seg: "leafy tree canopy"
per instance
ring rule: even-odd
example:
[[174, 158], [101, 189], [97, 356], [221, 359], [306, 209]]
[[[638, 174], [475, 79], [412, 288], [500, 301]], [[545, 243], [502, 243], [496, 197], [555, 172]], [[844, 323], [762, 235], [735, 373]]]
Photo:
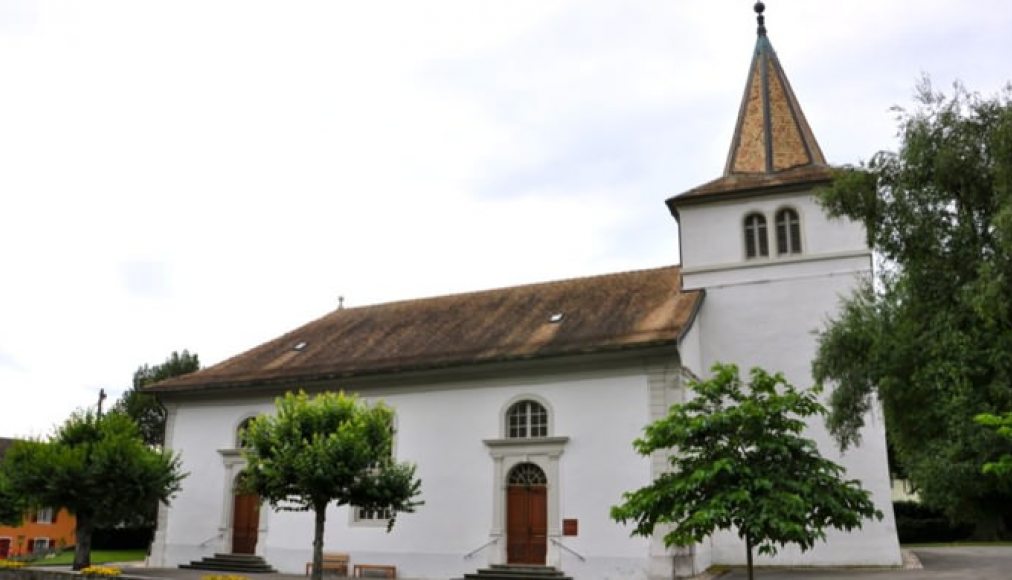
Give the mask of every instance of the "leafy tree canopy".
[[650, 424], [633, 446], [646, 457], [656, 452], [669, 453], [670, 470], [658, 477], [651, 485], [625, 494], [623, 503], [612, 508], [610, 516], [621, 522], [634, 522], [634, 535], [651, 536], [658, 525], [670, 526], [664, 537], [666, 545], [685, 546], [700, 542], [717, 530], [734, 529], [745, 542], [750, 579], [752, 575], [752, 547], [757, 547], [760, 554], [775, 554], [779, 547], [794, 543], [805, 551], [825, 537], [825, 528], [851, 529], [860, 527], [864, 518], [882, 517], [858, 482], [845, 480], [843, 467], [821, 457], [813, 441], [802, 436], [806, 418], [826, 412], [813, 392], [796, 390], [781, 374], [771, 375], [759, 368], [752, 369], [748, 385], [742, 384], [737, 366], [716, 364], [712, 369], [712, 378], [689, 385], [697, 395], [689, 402], [672, 406], [667, 417]]
[[198, 355], [189, 353], [185, 348], [181, 353], [174, 351], [162, 364], [151, 366], [146, 364], [139, 367], [134, 373], [132, 388], [124, 393], [115, 403], [114, 409], [125, 413], [136, 421], [144, 439], [149, 445], [160, 446], [164, 444], [165, 412], [155, 397], [142, 391], [144, 387], [162, 380], [196, 371], [200, 368]]
[[381, 403], [369, 405], [352, 396], [328, 392], [311, 397], [302, 392], [287, 394], [276, 401], [276, 416], [259, 416], [249, 424], [244, 435], [248, 448], [243, 452], [248, 462], [241, 479], [243, 487], [258, 494], [277, 510], [315, 511], [315, 524], [313, 550], [313, 580], [320, 580], [326, 508], [331, 502], [390, 513], [388, 530], [393, 527], [397, 513], [412, 512], [421, 502], [414, 500], [420, 493], [420, 480], [415, 478], [415, 465], [395, 462], [392, 455], [393, 429], [393, 412]]
[[180, 473], [178, 457], [166, 451], [155, 451], [144, 443], [134, 422], [123, 413], [113, 412], [100, 417], [89, 411], [79, 411], [72, 415], [47, 441], [39, 440], [18, 441], [10, 449], [2, 466], [4, 474], [15, 494], [30, 505], [65, 507], [77, 517], [74, 569], [78, 570], [90, 564], [91, 533], [96, 526], [111, 525], [126, 521], [153, 501], [167, 502], [180, 488], [180, 482], [185, 475]]
[[[989, 414], [981, 414], [976, 417], [976, 421], [980, 424], [994, 429], [997, 434], [1005, 438], [1008, 443], [1008, 447], [1012, 447], [1012, 411], [1001, 416]], [[991, 474], [1002, 477], [1012, 475], [1012, 451], [1001, 456], [995, 461], [986, 463], [981, 470], [986, 474]]]
[[1001, 512], [1011, 506], [1008, 482], [980, 477], [980, 465], [995, 459], [1001, 439], [972, 420], [978, 414], [1012, 410], [1012, 234], [1012, 87], [987, 100], [956, 85], [951, 97], [936, 92], [925, 79], [919, 87], [917, 109], [899, 112], [899, 151], [876, 153], [867, 164], [840, 171], [833, 184], [819, 195], [829, 215], [847, 217], [865, 225], [868, 242], [882, 261], [878, 279], [846, 301], [838, 317], [821, 333], [812, 372], [819, 384], [835, 384], [827, 425], [843, 447], [856, 443], [875, 394], [882, 403], [892, 446], [926, 504], [945, 510], [951, 518], [977, 521], [979, 537], [995, 536], [1001, 529]]
[[0, 463], [0, 525], [20, 526], [27, 506], [24, 502], [20, 495], [16, 493], [5, 474]]

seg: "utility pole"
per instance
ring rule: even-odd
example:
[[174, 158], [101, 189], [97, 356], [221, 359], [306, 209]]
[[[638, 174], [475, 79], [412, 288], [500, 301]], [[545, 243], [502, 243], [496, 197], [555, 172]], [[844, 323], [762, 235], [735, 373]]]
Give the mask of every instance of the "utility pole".
[[101, 418], [102, 412], [103, 403], [107, 396], [103, 388], [100, 389], [98, 404], [98, 413], [97, 411], [98, 418]]

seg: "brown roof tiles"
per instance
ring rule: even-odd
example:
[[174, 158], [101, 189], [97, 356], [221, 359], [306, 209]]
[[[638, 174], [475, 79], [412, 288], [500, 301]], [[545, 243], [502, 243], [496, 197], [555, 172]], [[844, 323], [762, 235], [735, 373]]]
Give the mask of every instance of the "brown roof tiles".
[[737, 196], [772, 193], [790, 187], [828, 181], [833, 176], [827, 163], [767, 36], [761, 31], [755, 49], [723, 176], [667, 200], [669, 208]]
[[[690, 324], [703, 295], [699, 292], [681, 292], [680, 268], [667, 267], [336, 310], [289, 333], [211, 367], [152, 385], [149, 390], [161, 393], [296, 382], [343, 377], [623, 349], [675, 343]], [[552, 315], [562, 313], [561, 321], [551, 322]]]

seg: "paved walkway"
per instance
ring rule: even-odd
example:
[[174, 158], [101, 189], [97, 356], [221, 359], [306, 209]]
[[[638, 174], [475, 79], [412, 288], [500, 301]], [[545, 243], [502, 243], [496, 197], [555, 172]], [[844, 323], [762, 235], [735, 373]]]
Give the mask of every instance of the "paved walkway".
[[[1012, 546], [963, 546], [938, 548], [917, 548], [913, 550], [923, 564], [923, 569], [882, 570], [878, 569], [758, 569], [755, 580], [1012, 580]], [[213, 572], [173, 568], [154, 568], [132, 567], [127, 564], [122, 567], [125, 574], [158, 580], [197, 580]], [[250, 580], [306, 580], [306, 576], [287, 574], [250, 574]], [[747, 575], [744, 569], [737, 569], [720, 576], [720, 580], [745, 580]]]
[[[916, 548], [912, 550], [921, 561], [924, 569], [883, 570], [857, 569], [814, 570], [808, 569], [783, 570], [759, 569], [755, 575], [756, 580], [958, 580], [1012, 580], [1012, 546], [987, 547], [983, 546], [937, 548]], [[735, 570], [720, 577], [720, 580], [743, 580], [747, 578], [746, 570]]]

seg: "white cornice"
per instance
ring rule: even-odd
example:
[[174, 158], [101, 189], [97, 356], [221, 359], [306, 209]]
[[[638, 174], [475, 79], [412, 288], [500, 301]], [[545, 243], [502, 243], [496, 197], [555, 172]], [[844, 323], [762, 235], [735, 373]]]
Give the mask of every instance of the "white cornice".
[[688, 275], [697, 274], [723, 272], [736, 270], [771, 267], [794, 264], [856, 258], [871, 258], [871, 250], [863, 250], [826, 253], [811, 255], [805, 255], [786, 257], [777, 257], [765, 259], [753, 259], [746, 261], [715, 265], [689, 268], [683, 268], [682, 273], [683, 277]]

